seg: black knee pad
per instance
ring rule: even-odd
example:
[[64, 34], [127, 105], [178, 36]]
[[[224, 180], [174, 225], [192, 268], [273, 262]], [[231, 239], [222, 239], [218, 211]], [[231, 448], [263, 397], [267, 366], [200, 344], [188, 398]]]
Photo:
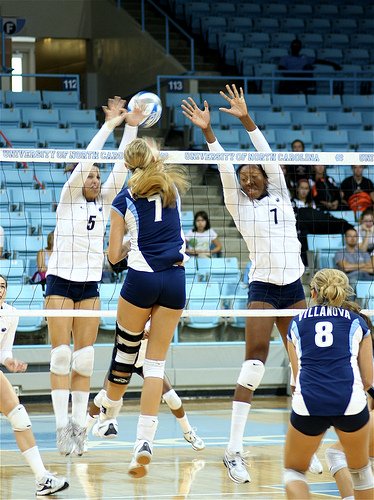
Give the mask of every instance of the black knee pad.
[[[108, 380], [114, 383], [125, 385], [129, 384], [140, 347], [140, 344], [143, 337], [143, 332], [139, 333], [135, 333], [122, 330], [116, 322], [116, 333], [115, 344], [112, 355], [112, 359], [108, 376]], [[117, 374], [113, 374], [113, 372], [120, 372], [124, 374], [129, 374], [129, 376], [121, 376]]]

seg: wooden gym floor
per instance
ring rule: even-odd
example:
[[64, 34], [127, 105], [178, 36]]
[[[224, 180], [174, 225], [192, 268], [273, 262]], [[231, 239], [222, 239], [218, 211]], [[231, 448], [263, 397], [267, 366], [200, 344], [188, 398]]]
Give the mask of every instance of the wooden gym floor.
[[[35, 405], [26, 405], [33, 423], [33, 429], [46, 466], [50, 470], [67, 476], [71, 487], [53, 497], [64, 499], [116, 500], [123, 499], [190, 499], [194, 500], [243, 499], [285, 499], [282, 483], [282, 457], [284, 440], [289, 414], [289, 397], [268, 397], [256, 396], [246, 427], [245, 447], [249, 454], [249, 469], [252, 480], [249, 484], [237, 485], [230, 480], [221, 459], [227, 442], [230, 426], [231, 404], [230, 398], [202, 400], [183, 400], [191, 424], [205, 441], [206, 449], [197, 453], [184, 440], [179, 425], [165, 404], [161, 405], [153, 459], [147, 476], [136, 481], [126, 474], [134, 438], [139, 407], [138, 400], [126, 400], [119, 418], [119, 437], [114, 440], [99, 440], [90, 436], [89, 451], [82, 457], [62, 457], [56, 452], [54, 419], [49, 404], [45, 409]], [[6, 419], [2, 417], [0, 421], [1, 434], [0, 451], [1, 500], [23, 500], [35, 498], [34, 477], [21, 455], [17, 450], [11, 429]], [[327, 470], [323, 451], [327, 445], [335, 440], [335, 432], [329, 431], [318, 454], [325, 470], [321, 476], [307, 474], [314, 499], [340, 498], [335, 484]]]

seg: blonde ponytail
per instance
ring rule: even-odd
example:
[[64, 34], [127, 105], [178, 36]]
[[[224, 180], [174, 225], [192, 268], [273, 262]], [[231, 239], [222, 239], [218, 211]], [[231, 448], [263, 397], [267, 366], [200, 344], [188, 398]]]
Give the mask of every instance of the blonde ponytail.
[[317, 304], [327, 304], [336, 307], [344, 307], [344, 304], [349, 302], [349, 297], [354, 294], [354, 292], [345, 273], [339, 270], [333, 269], [322, 269], [315, 274], [311, 281], [310, 287], [315, 290], [317, 294], [316, 300]]
[[187, 191], [189, 184], [186, 175], [185, 170], [181, 167], [166, 165], [160, 157], [158, 151], [149, 146], [144, 139], [136, 139], [127, 146], [124, 155], [126, 166], [133, 172], [128, 184], [134, 198], [147, 198], [158, 193], [163, 201], [163, 207], [172, 207], [176, 206], [177, 190], [182, 194]]

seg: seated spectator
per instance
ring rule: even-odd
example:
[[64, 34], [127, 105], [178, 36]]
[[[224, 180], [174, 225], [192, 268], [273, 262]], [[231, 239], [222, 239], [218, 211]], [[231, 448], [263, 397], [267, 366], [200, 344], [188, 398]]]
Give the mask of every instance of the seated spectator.
[[47, 246], [43, 249], [39, 250], [37, 253], [37, 270], [32, 277], [30, 281], [35, 284], [41, 284], [43, 287], [43, 291], [46, 283], [46, 275], [49, 259], [51, 255], [53, 250], [54, 238], [54, 233], [53, 231], [48, 234], [47, 239]]
[[362, 212], [368, 208], [373, 207], [374, 197], [374, 186], [371, 180], [363, 176], [364, 165], [353, 165], [352, 167], [353, 175], [348, 177], [343, 180], [340, 186], [342, 200], [342, 204], [344, 205], [345, 209], [349, 209]]
[[[289, 190], [292, 194], [293, 197], [298, 183], [301, 179], [309, 179], [311, 175], [309, 165], [300, 165], [290, 164], [292, 165], [282, 166], [284, 172], [287, 185]], [[299, 139], [295, 139], [291, 144], [291, 148], [292, 152], [305, 152], [305, 145], [303, 141]]]
[[307, 253], [308, 248], [307, 239], [307, 234], [343, 234], [349, 229], [353, 229], [353, 226], [344, 219], [335, 217], [328, 212], [317, 209], [315, 203], [312, 199], [308, 180], [304, 179], [299, 181], [296, 191], [296, 194], [292, 201], [296, 218], [296, 222], [299, 240], [301, 244], [301, 257], [305, 266], [308, 266]]
[[345, 232], [345, 247], [341, 250], [337, 251], [335, 255], [335, 261], [337, 268], [346, 273], [349, 279], [350, 284], [354, 287], [358, 279], [359, 280], [372, 281], [374, 278], [373, 274], [374, 272], [374, 268], [369, 254], [360, 250], [358, 246], [358, 235], [356, 230], [353, 228]]
[[278, 67], [281, 70], [286, 70], [289, 72], [283, 74], [284, 77], [291, 77], [302, 78], [305, 80], [285, 81], [280, 81], [279, 88], [279, 93], [284, 94], [311, 93], [315, 93], [315, 82], [307, 79], [313, 79], [313, 64], [319, 64], [332, 66], [336, 70], [341, 70], [341, 66], [335, 62], [319, 59], [302, 54], [302, 44], [299, 39], [295, 39], [291, 42], [290, 49], [290, 54], [281, 58]]
[[206, 211], [200, 211], [195, 214], [194, 219], [193, 228], [187, 232], [185, 236], [187, 243], [186, 253], [189, 255], [193, 255], [199, 257], [205, 257], [209, 258], [213, 255], [217, 256], [221, 252], [222, 246], [217, 237], [216, 231], [210, 227], [210, 221]]
[[313, 199], [316, 204], [317, 208], [324, 210], [337, 210], [341, 208], [341, 197], [339, 188], [334, 179], [326, 174], [326, 166], [318, 164], [318, 165], [313, 166], [312, 185], [311, 192]]
[[369, 253], [373, 252], [374, 248], [374, 213], [373, 209], [366, 209], [361, 215], [360, 219], [360, 223], [356, 228], [358, 235], [358, 245], [360, 250]]

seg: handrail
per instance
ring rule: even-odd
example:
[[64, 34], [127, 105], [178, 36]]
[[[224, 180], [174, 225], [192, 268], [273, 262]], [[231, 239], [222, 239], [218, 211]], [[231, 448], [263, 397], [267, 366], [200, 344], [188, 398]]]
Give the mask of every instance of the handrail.
[[48, 77], [53, 78], [70, 79], [74, 78], [76, 82], [76, 88], [66, 88], [62, 90], [77, 90], [79, 99], [80, 99], [80, 78], [78, 74], [60, 74], [38, 73], [23, 73], [19, 74], [11, 73], [0, 73], [0, 91], [1, 89], [1, 79], [4, 77], [11, 78], [15, 76], [34, 78], [42, 77], [44, 78]]
[[[193, 73], [195, 72], [195, 54], [194, 39], [176, 22], [161, 8], [152, 0], [145, 0], [141, 0], [141, 23], [142, 31], [145, 31], [146, 18], [145, 9], [145, 1], [146, 1], [151, 5], [164, 17], [165, 21], [165, 50], [167, 55], [170, 55], [170, 34], [169, 23], [170, 23], [183, 35], [189, 40], [190, 44], [190, 72]], [[117, 6], [119, 9], [122, 5], [122, 0], [117, 0]]]

